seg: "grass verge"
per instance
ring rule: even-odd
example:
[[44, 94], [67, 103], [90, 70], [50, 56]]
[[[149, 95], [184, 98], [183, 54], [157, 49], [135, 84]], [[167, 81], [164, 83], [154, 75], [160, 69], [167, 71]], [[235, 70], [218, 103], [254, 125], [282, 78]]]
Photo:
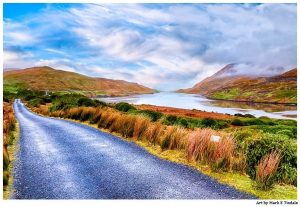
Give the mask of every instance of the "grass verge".
[[17, 152], [19, 149], [19, 145], [17, 144], [19, 141], [20, 132], [19, 125], [18, 121], [16, 119], [15, 124], [15, 129], [13, 132], [14, 139], [13, 140], [12, 144], [7, 147], [8, 152], [10, 160], [10, 165], [9, 163], [8, 171], [10, 176], [8, 182], [8, 186], [7, 184], [4, 188], [3, 186], [3, 199], [6, 200], [10, 199], [11, 195], [13, 180], [13, 171], [14, 163], [16, 158], [15, 156]]

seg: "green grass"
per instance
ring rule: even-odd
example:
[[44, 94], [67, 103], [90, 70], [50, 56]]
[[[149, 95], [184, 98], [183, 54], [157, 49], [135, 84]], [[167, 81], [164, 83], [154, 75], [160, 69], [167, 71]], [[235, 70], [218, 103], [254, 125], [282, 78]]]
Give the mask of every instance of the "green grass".
[[211, 96], [211, 98], [220, 99], [229, 100], [233, 100], [237, 97], [238, 97], [240, 93], [240, 89], [238, 88], [233, 88], [229, 90], [219, 91], [214, 92]]
[[280, 90], [276, 91], [272, 94], [274, 94], [274, 97], [281, 99], [283, 98], [288, 99], [292, 100], [290, 101], [292, 102], [296, 102], [297, 100], [297, 90], [293, 89], [287, 89], [283, 90]]

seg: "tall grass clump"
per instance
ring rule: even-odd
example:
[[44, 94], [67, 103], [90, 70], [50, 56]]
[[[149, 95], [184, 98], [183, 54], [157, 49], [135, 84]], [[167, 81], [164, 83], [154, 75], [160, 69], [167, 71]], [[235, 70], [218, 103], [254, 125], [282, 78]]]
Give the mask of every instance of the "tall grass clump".
[[[218, 133], [217, 131], [210, 129], [199, 129], [190, 133], [188, 137], [188, 141], [186, 151], [187, 149], [187, 156], [188, 160], [193, 161], [198, 161], [209, 164], [215, 170], [219, 169], [223, 169], [230, 170], [232, 163], [234, 154], [235, 144], [233, 138], [227, 134], [223, 133]], [[217, 141], [213, 141], [211, 136], [218, 136], [221, 138]]]
[[90, 124], [97, 124], [99, 121], [103, 112], [103, 109], [99, 107], [97, 107], [95, 112], [93, 116], [92, 116], [90, 120]]
[[115, 114], [111, 116], [111, 123], [109, 127], [109, 130], [112, 132], [117, 132], [121, 134], [122, 136], [127, 137], [132, 137], [133, 135], [135, 123], [137, 118], [135, 117], [137, 116], [130, 115], [126, 115], [118, 113], [115, 113]]
[[164, 131], [161, 137], [160, 143], [161, 147], [163, 150], [168, 149], [184, 149], [186, 145], [187, 130], [183, 128], [175, 126], [167, 126]]
[[153, 144], [159, 144], [159, 139], [164, 130], [164, 126], [160, 123], [151, 123], [146, 129], [143, 135], [143, 138]]
[[9, 175], [8, 166], [9, 168], [10, 160], [7, 148], [9, 146], [8, 145], [12, 144], [14, 137], [13, 132], [15, 128], [15, 118], [13, 110], [11, 103], [4, 102], [3, 105], [3, 184], [4, 186], [8, 185]]
[[96, 108], [92, 107], [83, 107], [82, 110], [82, 112], [79, 119], [81, 120], [79, 121], [86, 121], [91, 119], [94, 115], [96, 111]]
[[188, 160], [193, 161], [204, 160], [208, 151], [209, 143], [212, 135], [215, 134], [215, 131], [210, 129], [199, 129], [190, 133], [188, 139], [187, 152], [187, 156]]
[[144, 134], [146, 130], [149, 126], [150, 125], [150, 121], [147, 117], [141, 116], [137, 116], [137, 117], [134, 127], [133, 138], [136, 139], [142, 139], [142, 137]]
[[273, 185], [275, 181], [274, 176], [275, 175], [279, 165], [281, 158], [280, 152], [274, 151], [271, 152], [271, 153], [264, 156], [260, 161], [257, 167], [256, 177], [257, 187], [263, 190], [267, 190], [270, 189]]

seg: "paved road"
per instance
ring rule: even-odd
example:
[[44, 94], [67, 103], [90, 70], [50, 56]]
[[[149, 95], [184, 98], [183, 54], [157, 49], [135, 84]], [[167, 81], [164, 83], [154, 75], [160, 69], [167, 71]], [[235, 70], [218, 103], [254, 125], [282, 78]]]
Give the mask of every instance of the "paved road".
[[17, 100], [14, 104], [15, 113], [20, 125], [20, 149], [18, 153], [14, 169], [14, 186], [15, 192], [11, 198], [20, 199], [249, 199], [253, 197], [222, 184], [188, 167], [163, 160], [152, 155], [137, 145], [125, 141], [112, 135], [78, 123], [39, 116], [27, 110], [21, 102]]

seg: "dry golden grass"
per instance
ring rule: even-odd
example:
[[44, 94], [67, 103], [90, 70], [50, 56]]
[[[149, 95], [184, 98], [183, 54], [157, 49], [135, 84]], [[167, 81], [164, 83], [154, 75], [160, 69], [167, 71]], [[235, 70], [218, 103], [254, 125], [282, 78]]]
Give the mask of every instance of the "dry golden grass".
[[86, 121], [89, 120], [93, 117], [96, 112], [96, 108], [92, 107], [83, 107], [82, 110], [80, 117], [81, 122], [82, 121]]
[[65, 112], [61, 110], [57, 111], [55, 111], [50, 113], [51, 116], [56, 117], [65, 117]]
[[49, 115], [49, 111], [48, 110], [49, 104], [45, 104], [47, 105], [39, 105], [39, 107], [32, 108], [33, 111], [40, 114], [45, 115]]
[[[229, 170], [232, 168], [232, 164], [233, 162], [235, 145], [234, 141], [232, 137], [225, 133], [220, 133], [214, 130], [210, 129], [199, 129], [194, 131], [189, 134], [187, 148], [186, 146], [187, 152], [187, 156], [188, 160], [193, 161], [199, 161], [208, 163], [214, 169], [219, 169], [221, 168]], [[212, 136], [220, 136], [220, 141], [212, 141]]]
[[[90, 123], [96, 123], [99, 128], [107, 129], [111, 132], [116, 132], [127, 138], [132, 138], [136, 140], [143, 140], [153, 144], [156, 144], [160, 146], [162, 150], [170, 150], [177, 149], [186, 151], [187, 157], [188, 160], [199, 161], [207, 163], [213, 168], [218, 169], [231, 169], [234, 162], [235, 161], [234, 156], [235, 145], [232, 137], [225, 133], [221, 133], [211, 129], [198, 129], [194, 131], [191, 131], [187, 129], [176, 126], [166, 126], [159, 122], [152, 122], [146, 117], [139, 115], [133, 115], [124, 113], [108, 107], [79, 107], [75, 108], [72, 108], [66, 111], [56, 111], [51, 113], [51, 116], [70, 118], [82, 121], [90, 120]], [[221, 137], [218, 143], [210, 140], [213, 135], [217, 135]]]
[[141, 116], [137, 116], [136, 121], [134, 126], [133, 137], [134, 138], [139, 140], [140, 138], [141, 140], [146, 130], [149, 126], [151, 122], [148, 118]]
[[222, 132], [221, 137], [221, 138], [219, 142], [210, 142], [209, 154], [208, 159], [209, 163], [213, 164], [213, 165], [216, 169], [223, 168], [230, 170], [232, 169], [232, 163], [234, 155], [235, 143], [233, 139], [230, 135], [223, 133]]
[[111, 132], [117, 132], [121, 134], [122, 136], [127, 137], [132, 137], [133, 135], [134, 127], [136, 119], [136, 117], [132, 115], [126, 115], [118, 113], [116, 113], [109, 116], [113, 118], [111, 118], [111, 125], [108, 127]]
[[148, 141], [153, 144], [157, 144], [159, 143], [159, 139], [162, 133], [163, 133], [164, 127], [161, 123], [150, 123], [148, 128], [145, 131], [143, 135], [143, 139], [147, 140]]
[[184, 149], [186, 145], [186, 139], [188, 132], [187, 130], [180, 127], [172, 126], [167, 126], [164, 131], [163, 135], [161, 137], [160, 141], [162, 149]]
[[64, 117], [74, 119], [79, 119], [83, 110], [83, 107], [75, 107], [77, 108], [72, 108], [68, 110], [67, 109], [66, 116]]
[[215, 134], [215, 131], [211, 129], [201, 129], [203, 130], [198, 129], [190, 133], [189, 138], [188, 136], [187, 152], [187, 156], [188, 160], [192, 160], [195, 161], [200, 160], [204, 160], [205, 154], [208, 150], [210, 139], [213, 134]]
[[274, 151], [273, 151], [269, 154], [268, 154], [261, 159], [257, 167], [256, 178], [257, 183], [259, 188], [266, 190], [272, 187], [273, 183], [274, 183], [273, 178], [278, 168], [281, 158], [280, 152]]
[[13, 129], [15, 125], [15, 119], [13, 109], [11, 103], [4, 102], [3, 105], [3, 184], [6, 185], [8, 184], [9, 174], [8, 170], [8, 166], [10, 162], [10, 159], [7, 148], [10, 143], [11, 139], [10, 133]]
[[95, 111], [93, 116], [91, 117], [90, 122], [92, 124], [97, 124], [99, 121], [101, 117], [103, 110], [102, 111], [101, 107], [97, 107]]

